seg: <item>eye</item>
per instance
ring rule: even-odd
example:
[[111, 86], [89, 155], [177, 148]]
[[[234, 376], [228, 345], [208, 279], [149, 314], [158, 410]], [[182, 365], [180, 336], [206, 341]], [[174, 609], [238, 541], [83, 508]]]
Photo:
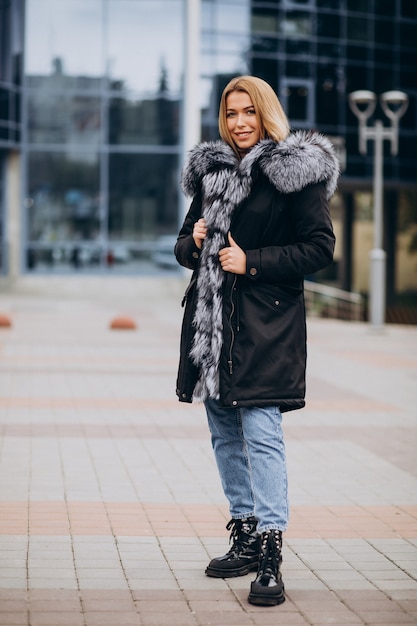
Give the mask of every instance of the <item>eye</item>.
[[256, 115], [256, 113], [255, 109], [249, 109], [247, 112], [248, 115]]
[[233, 112], [227, 112], [226, 115], [227, 119], [228, 118], [235, 116], [235, 113]]

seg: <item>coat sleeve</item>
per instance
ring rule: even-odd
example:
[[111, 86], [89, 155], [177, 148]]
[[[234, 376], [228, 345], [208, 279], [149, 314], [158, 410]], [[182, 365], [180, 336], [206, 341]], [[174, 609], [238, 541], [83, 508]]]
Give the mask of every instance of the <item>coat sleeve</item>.
[[246, 251], [247, 259], [246, 275], [253, 280], [262, 280], [270, 282], [283, 281], [298, 279], [324, 268], [332, 262], [334, 250], [335, 240], [324, 183], [318, 183], [307, 187], [288, 197], [290, 216], [294, 233], [294, 243], [281, 246], [273, 246]]
[[196, 269], [199, 261], [201, 251], [195, 244], [192, 234], [195, 222], [201, 217], [201, 201], [200, 194], [197, 194], [193, 199], [190, 207], [178, 236], [174, 251], [177, 260], [180, 265], [189, 269], [194, 270]]

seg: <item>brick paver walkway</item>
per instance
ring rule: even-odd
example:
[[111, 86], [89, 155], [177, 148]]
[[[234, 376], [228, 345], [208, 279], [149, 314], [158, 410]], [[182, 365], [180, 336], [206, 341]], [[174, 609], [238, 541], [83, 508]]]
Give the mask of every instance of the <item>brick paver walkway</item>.
[[[417, 327], [388, 326], [382, 335], [374, 332], [365, 324], [309, 319], [308, 408], [284, 416], [290, 479], [291, 521], [285, 537], [283, 570], [288, 600], [280, 607], [264, 608], [247, 604], [247, 592], [254, 575], [228, 580], [208, 579], [203, 573], [209, 558], [226, 551], [228, 513], [215, 467], [202, 406], [178, 404], [174, 393], [181, 311], [179, 281], [163, 295], [142, 280], [129, 297], [103, 289], [104, 296], [67, 298], [2, 294], [0, 312], [11, 315], [13, 327], [0, 329], [0, 626], [209, 626], [283, 625], [398, 626], [417, 624]], [[138, 325], [137, 331], [110, 330], [108, 325], [117, 314], [131, 315]]]

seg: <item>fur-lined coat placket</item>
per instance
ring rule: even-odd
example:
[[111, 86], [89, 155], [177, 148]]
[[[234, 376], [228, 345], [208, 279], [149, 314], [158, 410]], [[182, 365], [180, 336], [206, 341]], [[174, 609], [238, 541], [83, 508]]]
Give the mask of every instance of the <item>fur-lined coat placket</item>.
[[[334, 150], [326, 138], [316, 133], [299, 132], [278, 143], [268, 140], [261, 141], [240, 161], [230, 146], [220, 141], [201, 144], [191, 152], [182, 177], [182, 189], [194, 199], [179, 235], [175, 251], [179, 263], [194, 270], [188, 295], [182, 334], [180, 365], [177, 384], [178, 399], [186, 401], [216, 398], [223, 406], [279, 405], [282, 411], [303, 407], [305, 388], [305, 315], [302, 288], [303, 277], [331, 263], [334, 245], [334, 238], [327, 201], [335, 191], [339, 172]], [[237, 243], [246, 253], [247, 267], [246, 276], [237, 276], [223, 271], [217, 254], [226, 244], [229, 230]], [[200, 252], [191, 236], [194, 224], [202, 215], [206, 221], [207, 235]], [[291, 356], [299, 361], [292, 364], [293, 374], [284, 371], [291, 365]]]

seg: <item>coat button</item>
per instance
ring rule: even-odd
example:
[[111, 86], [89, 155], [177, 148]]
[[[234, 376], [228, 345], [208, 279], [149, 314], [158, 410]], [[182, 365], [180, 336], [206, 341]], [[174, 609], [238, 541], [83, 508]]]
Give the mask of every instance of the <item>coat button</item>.
[[193, 252], [192, 254], [193, 258], [197, 259], [199, 258], [199, 254], [197, 252]]
[[235, 401], [232, 402], [232, 405], [235, 406], [239, 403], [235, 400]]
[[250, 270], [250, 275], [255, 276], [257, 273], [257, 269], [252, 267]]
[[186, 398], [187, 396], [187, 394], [186, 393], [182, 393], [182, 398]]
[[278, 301], [277, 299], [275, 302], [275, 306], [276, 304], [278, 306], [280, 303], [279, 299]]

